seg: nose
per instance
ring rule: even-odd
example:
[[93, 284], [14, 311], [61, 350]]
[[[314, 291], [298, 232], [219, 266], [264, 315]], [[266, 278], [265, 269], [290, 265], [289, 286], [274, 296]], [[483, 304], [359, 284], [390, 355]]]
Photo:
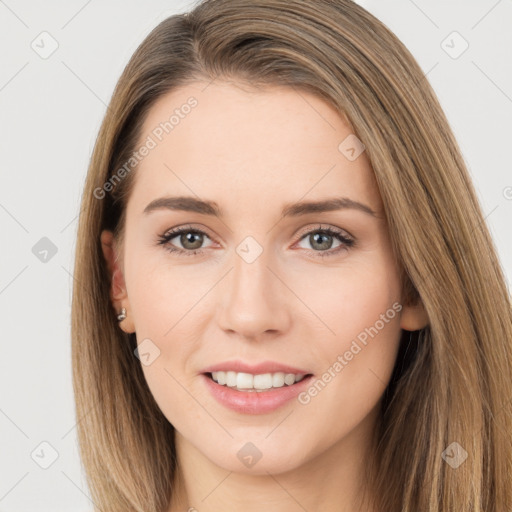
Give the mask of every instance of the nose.
[[238, 334], [242, 338], [256, 340], [286, 332], [290, 328], [291, 319], [289, 303], [293, 295], [283, 283], [283, 278], [269, 257], [270, 251], [264, 250], [255, 261], [248, 263], [234, 251], [232, 269], [225, 278], [223, 285], [219, 287], [220, 301], [221, 305], [218, 320], [219, 325], [224, 331]]

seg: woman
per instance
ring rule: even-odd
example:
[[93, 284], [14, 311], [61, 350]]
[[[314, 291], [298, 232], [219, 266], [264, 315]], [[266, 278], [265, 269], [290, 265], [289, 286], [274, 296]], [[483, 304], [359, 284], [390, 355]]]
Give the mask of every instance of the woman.
[[512, 315], [505, 280], [463, 159], [434, 93], [410, 53], [384, 25], [352, 1], [205, 0], [189, 14], [170, 17], [157, 26], [136, 51], [119, 80], [98, 137], [86, 181], [78, 233], [73, 300], [73, 368], [81, 454], [97, 510], [159, 512], [228, 510], [463, 511], [512, 511], [512, 467]]

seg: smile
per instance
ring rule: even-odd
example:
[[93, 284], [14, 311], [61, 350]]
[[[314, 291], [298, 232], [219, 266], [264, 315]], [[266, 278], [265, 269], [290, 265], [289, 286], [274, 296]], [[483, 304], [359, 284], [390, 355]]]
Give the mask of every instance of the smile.
[[290, 386], [302, 380], [306, 374], [297, 374], [280, 372], [259, 374], [255, 374], [241, 372], [229, 371], [215, 371], [208, 374], [213, 381], [220, 385], [236, 389], [237, 391], [254, 392], [259, 392], [275, 388], [281, 388], [285, 386]]

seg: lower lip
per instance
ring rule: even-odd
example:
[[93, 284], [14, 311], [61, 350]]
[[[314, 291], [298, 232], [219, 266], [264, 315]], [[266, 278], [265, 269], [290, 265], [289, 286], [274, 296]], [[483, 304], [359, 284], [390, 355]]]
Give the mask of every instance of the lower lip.
[[201, 374], [204, 380], [206, 385], [213, 396], [218, 402], [228, 408], [240, 413], [247, 414], [262, 414], [274, 411], [295, 397], [308, 386], [313, 376], [311, 375], [305, 377], [300, 381], [290, 386], [286, 385], [280, 388], [273, 388], [267, 391], [260, 391], [244, 392], [219, 384], [214, 381], [206, 374]]

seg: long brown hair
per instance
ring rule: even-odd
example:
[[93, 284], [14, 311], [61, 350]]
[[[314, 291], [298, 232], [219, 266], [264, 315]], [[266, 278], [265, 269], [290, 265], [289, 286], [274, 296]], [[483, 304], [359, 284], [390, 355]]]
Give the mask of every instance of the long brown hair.
[[[394, 251], [401, 268], [405, 303], [421, 300], [429, 317], [429, 326], [412, 334], [404, 332], [393, 376], [384, 397], [374, 459], [368, 465], [368, 485], [376, 491], [378, 512], [503, 512], [512, 510], [512, 412], [512, 312], [504, 277], [461, 153], [432, 89], [410, 52], [381, 22], [351, 0], [205, 0], [187, 14], [171, 16], [159, 24], [136, 50], [117, 84], [97, 138], [84, 188], [77, 239], [72, 310], [72, 357], [79, 446], [91, 493], [97, 509], [112, 512], [166, 512], [173, 491], [176, 468], [173, 428], [160, 411], [147, 386], [138, 359], [133, 355], [137, 338], [119, 330], [109, 296], [110, 280], [101, 249], [100, 234], [103, 229], [113, 230], [119, 243], [123, 240], [124, 214], [136, 167], [115, 183], [112, 178], [135, 151], [144, 117], [156, 100], [176, 87], [198, 80], [234, 80], [255, 86], [284, 85], [315, 94], [336, 108], [366, 148], [381, 194]], [[467, 453], [467, 459], [456, 468], [447, 460], [455, 454]]]

